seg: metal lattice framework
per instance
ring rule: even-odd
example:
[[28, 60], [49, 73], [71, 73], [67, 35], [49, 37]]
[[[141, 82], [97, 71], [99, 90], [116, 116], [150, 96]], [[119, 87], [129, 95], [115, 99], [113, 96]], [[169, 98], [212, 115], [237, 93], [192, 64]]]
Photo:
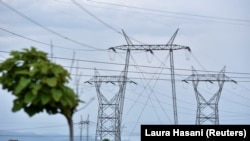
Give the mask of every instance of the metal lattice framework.
[[[185, 79], [184, 82], [188, 83], [188, 81], [191, 81], [193, 85], [197, 102], [196, 120], [196, 124], [199, 125], [203, 124], [208, 121], [209, 122], [210, 122], [213, 124], [218, 125], [219, 123], [219, 116], [218, 105], [221, 94], [224, 84], [224, 82], [229, 82], [238, 83], [227, 76], [225, 74], [225, 67], [217, 74], [198, 74], [196, 70], [192, 66], [192, 75]], [[198, 87], [198, 86], [200, 82], [207, 82], [212, 83], [217, 82], [218, 84], [219, 89], [208, 99], [207, 99], [199, 92]]]
[[179, 30], [178, 28], [176, 31], [168, 42], [167, 44], [149, 44], [137, 45], [133, 44], [129, 38], [125, 33], [123, 30], [123, 35], [124, 35], [127, 42], [127, 45], [122, 45], [114, 47], [108, 48], [113, 51], [116, 52], [116, 50], [123, 50], [127, 51], [127, 55], [126, 60], [127, 58], [126, 64], [128, 67], [130, 51], [134, 50], [137, 51], [148, 51], [151, 53], [153, 53], [153, 51], [161, 51], [165, 50], [169, 51], [170, 55], [170, 64], [171, 76], [172, 96], [173, 102], [174, 120], [174, 124], [178, 124], [177, 108], [176, 95], [175, 80], [174, 65], [174, 61], [173, 52], [176, 50], [180, 50], [185, 49], [189, 51], [191, 51], [189, 47], [187, 46], [180, 45], [174, 44], [173, 43], [177, 34]]
[[[102, 141], [105, 137], [109, 135], [112, 138], [114, 138], [114, 141], [121, 141], [121, 127], [123, 111], [124, 101], [125, 96], [126, 84], [128, 82], [136, 84], [135, 82], [131, 81], [129, 81], [127, 77], [128, 73], [129, 62], [130, 54], [130, 50], [127, 50], [125, 62], [125, 67], [120, 76], [100, 76], [96, 69], [95, 74], [95, 76], [90, 80], [85, 83], [90, 83], [90, 84], [94, 82], [95, 84], [96, 89], [99, 102], [98, 117], [96, 133], [96, 141]], [[119, 90], [110, 101], [106, 99], [104, 95], [101, 93], [100, 88], [102, 83], [114, 83], [112, 84], [118, 83], [119, 87]], [[123, 30], [123, 32], [124, 36], [129, 46], [130, 45], [133, 44], [132, 43], [127, 36]]]
[[[95, 68], [95, 74], [93, 78], [88, 81], [84, 83], [94, 84], [96, 88], [98, 99], [99, 104], [98, 113], [97, 125], [96, 132], [96, 141], [101, 141], [106, 138], [113, 138], [114, 141], [121, 141], [121, 125], [122, 117], [123, 105], [124, 101], [125, 87], [127, 82], [131, 83], [135, 83], [135, 82], [127, 80], [126, 75], [124, 78], [124, 72], [119, 76], [100, 76], [97, 70]], [[103, 83], [111, 83], [118, 86], [120, 90], [116, 93], [114, 95], [111, 99], [107, 99], [105, 95], [100, 90]]]
[[[134, 45], [124, 31], [122, 30], [124, 36], [127, 43], [127, 45], [123, 45], [109, 48], [109, 49], [114, 51], [119, 50], [125, 50], [126, 52], [125, 67], [120, 76], [100, 76], [97, 70], [95, 70], [95, 76], [85, 83], [95, 84], [96, 89], [99, 103], [98, 114], [98, 118], [96, 132], [96, 141], [102, 141], [106, 137], [110, 137], [117, 141], [121, 141], [121, 126], [123, 110], [125, 93], [126, 87], [126, 83], [136, 83], [132, 81], [129, 81], [127, 77], [131, 50], [139, 50], [148, 51], [153, 53], [153, 50], [168, 50], [170, 53], [171, 78], [172, 86], [173, 103], [174, 113], [174, 120], [176, 125], [178, 123], [177, 114], [176, 94], [175, 87], [174, 69], [173, 52], [175, 50], [187, 49], [189, 52], [190, 50], [189, 46], [184, 46], [173, 44], [173, 42], [178, 32], [178, 28], [177, 30], [171, 38], [167, 44], [147, 45]], [[102, 83], [113, 83], [113, 84], [117, 83], [119, 87], [119, 91], [117, 92], [111, 100], [108, 100], [100, 90]]]

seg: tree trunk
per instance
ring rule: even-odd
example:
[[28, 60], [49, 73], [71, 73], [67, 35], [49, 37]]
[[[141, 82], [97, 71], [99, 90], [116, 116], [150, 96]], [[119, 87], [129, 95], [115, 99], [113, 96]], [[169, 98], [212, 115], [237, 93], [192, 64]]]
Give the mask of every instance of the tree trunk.
[[67, 118], [67, 120], [69, 128], [69, 141], [74, 141], [73, 134], [73, 122], [72, 118]]

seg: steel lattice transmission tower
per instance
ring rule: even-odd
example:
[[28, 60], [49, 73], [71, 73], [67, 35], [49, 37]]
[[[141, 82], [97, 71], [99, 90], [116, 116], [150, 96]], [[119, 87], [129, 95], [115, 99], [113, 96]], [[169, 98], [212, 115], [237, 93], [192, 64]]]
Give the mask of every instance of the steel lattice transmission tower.
[[[96, 89], [98, 98], [99, 106], [98, 111], [98, 115], [96, 133], [96, 141], [101, 141], [106, 138], [110, 138], [115, 141], [121, 141], [121, 127], [122, 115], [126, 85], [127, 82], [134, 83], [136, 83], [135, 82], [127, 80], [127, 78], [124, 73], [124, 70], [120, 76], [103, 76], [99, 75], [98, 71], [95, 69], [95, 74], [93, 78], [88, 81], [84, 82], [86, 83], [95, 84]], [[117, 85], [118, 83], [119, 91], [110, 99], [106, 98], [106, 97], [101, 91], [101, 87], [103, 83], [111, 83], [115, 85]]]
[[[196, 124], [199, 125], [203, 124], [208, 121], [209, 122], [210, 122], [213, 124], [218, 125], [219, 123], [219, 116], [218, 105], [221, 94], [224, 84], [224, 82], [229, 82], [238, 83], [227, 76], [225, 74], [225, 67], [217, 74], [198, 74], [196, 70], [192, 66], [192, 75], [185, 79], [184, 82], [188, 83], [188, 81], [191, 81], [193, 85], [197, 102], [196, 120]], [[208, 99], [207, 99], [199, 92], [198, 87], [198, 86], [200, 82], [207, 82], [212, 83], [217, 82], [218, 84], [219, 89]]]
[[174, 124], [178, 124], [177, 108], [176, 95], [175, 81], [174, 64], [174, 59], [173, 52], [177, 50], [180, 50], [185, 49], [189, 51], [191, 51], [189, 47], [175, 44], [173, 44], [175, 38], [177, 34], [179, 29], [176, 30], [176, 31], [168, 42], [167, 44], [149, 44], [137, 45], [133, 44], [129, 38], [125, 33], [123, 30], [123, 33], [127, 42], [127, 45], [122, 45], [114, 47], [108, 48], [116, 52], [116, 50], [123, 50], [127, 51], [126, 64], [128, 67], [130, 51], [132, 50], [141, 51], [148, 51], [151, 53], [153, 53], [153, 51], [159, 51], [168, 50], [170, 54], [170, 65], [171, 75], [172, 93], [173, 102], [174, 120]]
[[[98, 113], [98, 117], [96, 133], [96, 141], [101, 141], [106, 137], [108, 136], [114, 139], [114, 141], [121, 141], [121, 127], [123, 110], [125, 94], [126, 87], [126, 83], [132, 83], [136, 84], [135, 82], [128, 80], [127, 76], [128, 74], [130, 51], [128, 50], [126, 54], [125, 67], [120, 76], [100, 76], [97, 70], [95, 70], [95, 76], [90, 80], [86, 82], [91, 84], [94, 82], [96, 88], [99, 104]], [[119, 88], [119, 90], [114, 96], [111, 100], [109, 100], [104, 96], [100, 90], [102, 83], [107, 83], [118, 84]], [[129, 45], [129, 43], [130, 43], [128, 38], [124, 32], [123, 32], [125, 38]]]

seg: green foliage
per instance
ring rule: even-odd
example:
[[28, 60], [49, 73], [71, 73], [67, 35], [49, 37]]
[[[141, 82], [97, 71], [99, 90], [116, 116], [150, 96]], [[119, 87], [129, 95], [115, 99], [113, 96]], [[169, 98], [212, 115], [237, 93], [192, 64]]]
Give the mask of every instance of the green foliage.
[[71, 119], [74, 111], [79, 102], [78, 98], [71, 88], [67, 87], [66, 84], [70, 78], [69, 73], [61, 66], [51, 62], [47, 59], [47, 54], [41, 51], [37, 51], [33, 46], [31, 49], [25, 49], [22, 51], [12, 51], [9, 58], [0, 64], [0, 82], [5, 90], [6, 89], [10, 92], [16, 97], [13, 103], [12, 111], [14, 112], [18, 111], [22, 109], [30, 116], [45, 110], [47, 113], [52, 114], [61, 113], [66, 116], [67, 119]]

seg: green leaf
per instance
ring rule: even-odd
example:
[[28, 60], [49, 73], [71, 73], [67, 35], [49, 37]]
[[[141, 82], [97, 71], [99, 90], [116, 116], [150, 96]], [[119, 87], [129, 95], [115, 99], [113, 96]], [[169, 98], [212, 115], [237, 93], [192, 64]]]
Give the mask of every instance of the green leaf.
[[0, 81], [2, 88], [7, 90], [15, 95], [16, 99], [13, 103], [12, 111], [18, 111], [22, 109], [30, 116], [45, 110], [49, 114], [55, 114], [59, 112], [63, 113], [68, 119], [72, 119], [72, 116], [75, 109], [79, 102], [79, 98], [75, 95], [74, 91], [65, 85], [65, 82], [68, 82], [70, 78], [68, 71], [61, 66], [52, 62], [47, 58], [47, 54], [32, 47], [31, 49], [24, 49], [21, 51], [13, 51], [10, 58], [0, 63]]
[[11, 51], [11, 53], [10, 54], [15, 57], [18, 57], [20, 55], [18, 51]]
[[40, 90], [42, 86], [39, 84], [31, 84], [31, 86], [30, 86], [32, 94], [37, 95], [38, 91]]
[[24, 107], [24, 110], [30, 117], [36, 114], [37, 113], [42, 112], [43, 109], [39, 106], [35, 106], [31, 105], [27, 107]]
[[46, 79], [47, 84], [51, 87], [55, 87], [57, 84], [57, 79], [54, 77]]
[[13, 88], [14, 82], [13, 84], [13, 79], [9, 77], [5, 76], [7, 75], [5, 74], [4, 73], [0, 80], [3, 86], [3, 89], [6, 89]]
[[61, 100], [60, 101], [63, 107], [66, 107], [67, 105], [67, 101], [65, 97], [66, 96], [62, 96]]
[[63, 68], [62, 70], [60, 67], [56, 67], [52, 70], [55, 76], [59, 76], [59, 74], [63, 72]]
[[20, 79], [18, 84], [15, 88], [14, 92], [17, 96], [23, 89], [25, 89], [31, 81], [31, 79], [29, 78], [21, 77], [21, 79]]
[[42, 96], [41, 94], [42, 105], [46, 105], [50, 100], [51, 98], [45, 94], [43, 94]]
[[48, 68], [47, 64], [43, 63], [40, 65], [42, 66], [41, 69], [42, 74], [47, 74], [48, 72]]
[[69, 107], [73, 107], [74, 106], [73, 103], [72, 99], [66, 99], [67, 103], [69, 106]]
[[61, 90], [57, 89], [52, 89], [52, 95], [53, 99], [57, 102], [59, 101], [63, 94], [62, 94]]
[[28, 92], [29, 93], [25, 94], [24, 101], [26, 104], [31, 103], [29, 102], [33, 102], [32, 101], [35, 97], [32, 93]]
[[23, 75], [30, 75], [30, 72], [27, 70], [21, 70], [19, 71], [18, 71], [14, 74]]
[[14, 112], [19, 111], [22, 107], [22, 103], [19, 103], [21, 102], [17, 99], [15, 99], [13, 103], [14, 104], [12, 108], [13, 113]]
[[32, 64], [31, 67], [32, 68], [30, 72], [30, 76], [33, 77], [36, 73], [37, 75], [37, 73], [39, 70], [36, 66]]

